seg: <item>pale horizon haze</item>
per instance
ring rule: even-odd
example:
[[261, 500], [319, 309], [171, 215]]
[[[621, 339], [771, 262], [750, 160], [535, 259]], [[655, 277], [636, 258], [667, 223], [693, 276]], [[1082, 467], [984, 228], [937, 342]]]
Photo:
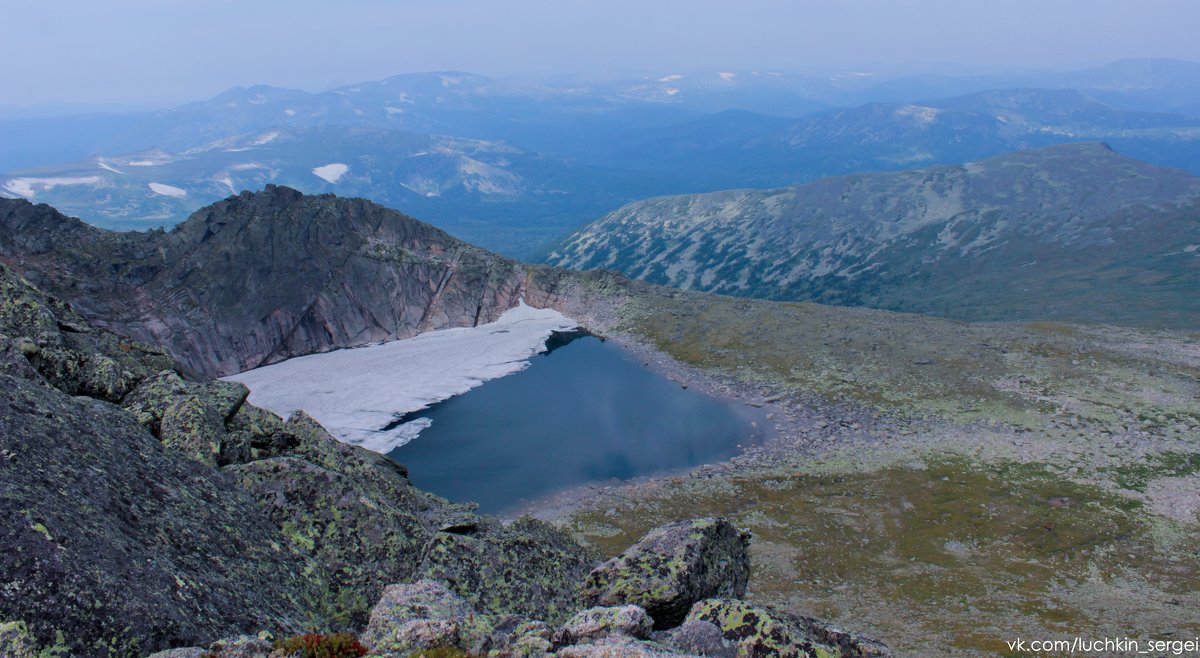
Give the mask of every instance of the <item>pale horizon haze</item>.
[[562, 74], [649, 73], [767, 69], [792, 72], [877, 71], [896, 73], [989, 73], [1087, 68], [1126, 58], [1167, 58], [1200, 61], [1200, 8], [1194, 0], [1162, 0], [1137, 3], [1121, 0], [1014, 0], [991, 2], [952, 0], [871, 1], [751, 0], [724, 2], [712, 0], [606, 1], [578, 0], [357, 0], [353, 2], [193, 0], [0, 0], [0, 16], [7, 28], [0, 49], [0, 105], [16, 106], [58, 103], [160, 105], [206, 98], [235, 85], [264, 84], [315, 91], [407, 72], [458, 70], [500, 77]]

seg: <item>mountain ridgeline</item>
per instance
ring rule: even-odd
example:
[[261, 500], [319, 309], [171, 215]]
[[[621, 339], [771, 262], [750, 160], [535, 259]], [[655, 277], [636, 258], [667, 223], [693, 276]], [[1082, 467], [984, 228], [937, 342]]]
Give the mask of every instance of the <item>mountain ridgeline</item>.
[[1200, 319], [1200, 300], [1193, 294], [1200, 282], [1200, 177], [1122, 157], [1102, 143], [1082, 143], [1029, 150], [964, 165], [831, 178], [797, 186], [767, 190], [737, 190], [644, 200], [624, 207], [570, 236], [546, 258], [549, 263], [579, 269], [612, 269], [646, 281], [687, 289], [777, 300], [804, 300], [937, 315], [971, 321], [1046, 319], [1162, 327], [1195, 327]]
[[268, 186], [264, 192], [240, 194], [202, 209], [172, 231], [113, 233], [64, 216], [51, 207], [18, 200], [0, 200], [0, 259], [15, 266], [39, 287], [71, 303], [85, 315], [124, 335], [165, 346], [192, 370], [209, 375], [225, 375], [303, 354], [409, 336], [428, 330], [490, 322], [515, 305], [526, 289], [527, 269], [517, 263], [466, 244], [437, 229], [392, 210], [362, 200], [303, 195], [287, 187]]

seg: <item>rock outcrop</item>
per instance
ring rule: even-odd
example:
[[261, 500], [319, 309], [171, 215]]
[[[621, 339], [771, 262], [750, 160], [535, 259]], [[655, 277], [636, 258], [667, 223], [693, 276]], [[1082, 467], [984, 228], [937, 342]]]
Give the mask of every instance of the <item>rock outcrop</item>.
[[[675, 656], [724, 658], [757, 657], [801, 658], [889, 658], [892, 654], [885, 645], [869, 638], [841, 630], [814, 620], [732, 598], [713, 598], [695, 601], [684, 619], [664, 624], [653, 619], [642, 606], [629, 604], [578, 608], [557, 625], [519, 614], [493, 613], [479, 608], [443, 581], [424, 579], [416, 582], [389, 586], [371, 611], [368, 625], [357, 639], [373, 657], [400, 658], [419, 656], [488, 656], [494, 658], [542, 657], [573, 658], [653, 658]], [[727, 535], [732, 527], [722, 519], [699, 519], [655, 529], [627, 553], [644, 556], [658, 549], [664, 557], [673, 554], [675, 545], [690, 543], [680, 534], [680, 528], [690, 528], [693, 542], [703, 540], [709, 552], [717, 552], [715, 537]], [[672, 564], [674, 575], [690, 582], [710, 581], [715, 590], [730, 591], [745, 589], [744, 574], [736, 570], [712, 571], [702, 560]], [[217, 642], [209, 648], [216, 658], [283, 658], [268, 643], [245, 638]], [[632, 582], [653, 583], [664, 562], [640, 558], [623, 562], [623, 575]], [[733, 530], [733, 539], [739, 543], [743, 537]], [[164, 654], [152, 658], [178, 658]]]
[[0, 621], [24, 621], [33, 635], [46, 646], [61, 645], [69, 655], [135, 655], [147, 649], [182, 643], [208, 636], [267, 627], [298, 628], [308, 621], [304, 600], [315, 595], [302, 575], [301, 556], [273, 548], [277, 534], [249, 493], [232, 486], [225, 475], [164, 446], [130, 414], [111, 402], [165, 362], [159, 353], [88, 326], [66, 308], [47, 299], [8, 269], [0, 266], [0, 341], [28, 360], [24, 369], [18, 360], [7, 360], [0, 374], [0, 586]]
[[364, 200], [305, 195], [286, 187], [269, 185], [262, 193], [245, 192], [202, 209], [170, 232], [112, 233], [66, 217], [49, 206], [0, 198], [0, 257], [45, 291], [67, 300], [93, 322], [141, 341], [161, 345], [191, 370], [211, 376], [226, 375], [300, 355], [414, 335], [427, 330], [490, 322], [515, 305], [523, 293], [527, 272], [520, 264], [468, 245], [431, 226]]

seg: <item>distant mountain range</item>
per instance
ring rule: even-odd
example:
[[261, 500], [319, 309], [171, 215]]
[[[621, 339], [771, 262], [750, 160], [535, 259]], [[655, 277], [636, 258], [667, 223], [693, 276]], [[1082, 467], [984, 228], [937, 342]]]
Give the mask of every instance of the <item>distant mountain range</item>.
[[[103, 115], [0, 122], [0, 195], [46, 202], [96, 225], [122, 229], [173, 225], [198, 208], [240, 191], [276, 182], [310, 193], [357, 195], [412, 212], [472, 242], [518, 258], [535, 258], [572, 230], [628, 202], [651, 196], [797, 184], [833, 175], [965, 162], [1056, 143], [1101, 139], [1131, 157], [1200, 173], [1200, 117], [1160, 111], [1174, 108], [1191, 113], [1200, 101], [1200, 65], [1166, 60], [1132, 60], [1089, 71], [1054, 75], [894, 78], [865, 74], [802, 76], [758, 71], [675, 74], [605, 80], [563, 79], [525, 83], [454, 72], [401, 75], [315, 94], [266, 86], [235, 88], [208, 100], [145, 115]], [[832, 104], [903, 97], [904, 102], [875, 102], [837, 109]], [[972, 93], [936, 100], [918, 100], [964, 90]]]
[[583, 218], [593, 218], [631, 200], [661, 191], [632, 174], [586, 167], [546, 157], [507, 143], [367, 128], [332, 126], [301, 129], [275, 129], [235, 136], [179, 152], [151, 150], [32, 170], [0, 179], [0, 191], [8, 196], [46, 202], [100, 226], [121, 230], [171, 226], [200, 207], [249, 189], [256, 190], [271, 182], [313, 193], [336, 192], [341, 195], [364, 197], [426, 217], [445, 229], [508, 252], [519, 252], [577, 227]]
[[1118, 155], [1102, 143], [1049, 146], [963, 165], [831, 178], [793, 187], [655, 198], [628, 205], [570, 236], [547, 260], [551, 264], [579, 269], [612, 269], [646, 281], [688, 289], [778, 300], [803, 300], [922, 313], [974, 321], [1041, 319], [1195, 328], [1200, 321], [1200, 178], [1183, 171], [1158, 167]]

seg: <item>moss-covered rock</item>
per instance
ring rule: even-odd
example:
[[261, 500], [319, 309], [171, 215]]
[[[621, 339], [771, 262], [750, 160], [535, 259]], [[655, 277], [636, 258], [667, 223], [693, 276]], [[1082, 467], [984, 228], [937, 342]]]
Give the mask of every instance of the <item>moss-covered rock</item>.
[[723, 518], [709, 518], [679, 522], [655, 529], [626, 551], [596, 568], [587, 577], [582, 590], [582, 598], [589, 605], [609, 606], [631, 604], [641, 606], [654, 618], [656, 628], [670, 628], [681, 623], [694, 602], [714, 596], [737, 597], [744, 595], [749, 577], [748, 534], [739, 530]]
[[415, 577], [444, 581], [457, 593], [482, 612], [492, 614], [513, 614], [559, 623], [580, 606], [576, 591], [577, 585], [600, 558], [595, 549], [585, 548], [564, 533], [544, 522], [525, 517], [505, 526], [493, 520], [483, 520], [475, 527], [462, 532], [438, 532], [425, 548]]

